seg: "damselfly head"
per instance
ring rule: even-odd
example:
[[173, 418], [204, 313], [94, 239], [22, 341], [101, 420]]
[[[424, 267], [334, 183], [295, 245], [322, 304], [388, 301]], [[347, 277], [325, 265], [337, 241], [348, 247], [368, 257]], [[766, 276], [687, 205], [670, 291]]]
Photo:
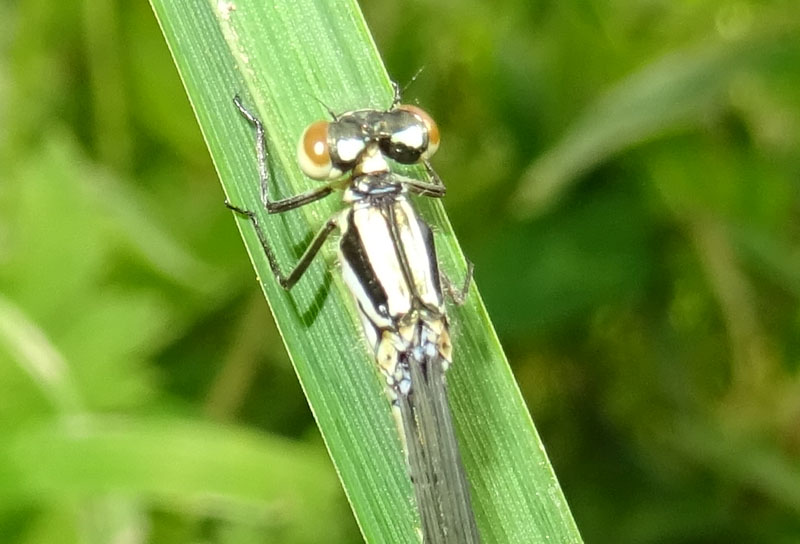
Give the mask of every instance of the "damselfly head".
[[298, 162], [303, 172], [312, 179], [323, 180], [334, 179], [352, 170], [367, 171], [355, 167], [369, 155], [366, 151], [375, 147], [370, 144], [377, 144], [381, 154], [401, 164], [413, 164], [431, 157], [439, 147], [439, 130], [432, 118], [419, 107], [411, 105], [400, 105], [390, 111], [370, 110], [360, 110], [343, 114], [331, 122], [317, 121], [307, 127], [298, 143]]

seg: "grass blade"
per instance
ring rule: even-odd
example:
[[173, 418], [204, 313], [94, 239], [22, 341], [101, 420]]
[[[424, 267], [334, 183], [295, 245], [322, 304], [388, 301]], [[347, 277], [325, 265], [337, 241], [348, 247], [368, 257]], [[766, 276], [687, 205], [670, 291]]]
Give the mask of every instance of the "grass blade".
[[[0, 498], [7, 503], [24, 505], [80, 499], [87, 502], [100, 496], [143, 497], [165, 504], [176, 504], [232, 519], [243, 517], [251, 522], [258, 520], [268, 527], [272, 524], [291, 526], [292, 536], [302, 542], [336, 541], [328, 526], [335, 525], [340, 492], [317, 450], [302, 444], [250, 432], [227, 429], [221, 426], [178, 419], [117, 417], [80, 415], [33, 424], [20, 431], [0, 433], [0, 472], [4, 484], [0, 490]], [[305, 523], [313, 515], [319, 524]]]
[[793, 29], [780, 26], [757, 31], [735, 41], [706, 44], [692, 49], [676, 51], [657, 60], [625, 78], [601, 95], [566, 131], [562, 138], [531, 165], [522, 177], [519, 188], [513, 198], [515, 214], [521, 218], [537, 215], [551, 208], [559, 198], [575, 184], [579, 176], [617, 153], [665, 134], [699, 126], [707, 114], [726, 107], [725, 94], [734, 78], [784, 48], [789, 40], [795, 40]]
[[[389, 81], [355, 1], [298, 2], [151, 0], [185, 85], [227, 195], [233, 203], [251, 209], [259, 209], [257, 173], [252, 133], [230, 102], [235, 93], [262, 118], [267, 129], [277, 196], [293, 194], [312, 187], [294, 163], [296, 140], [308, 122], [328, 117], [323, 102], [335, 111], [369, 107], [386, 108], [392, 95]], [[334, 250], [331, 244], [291, 293], [284, 292], [275, 284], [250, 223], [241, 219], [239, 226], [273, 313], [363, 533], [367, 542], [417, 543], [417, 517], [395, 427], [374, 366], [361, 339], [357, 318], [347, 291], [331, 265]], [[470, 481], [479, 527], [486, 542], [581, 542], [578, 533], [478, 294], [474, 290], [465, 307], [452, 310], [455, 332], [455, 362], [449, 378], [455, 420]], [[323, 221], [339, 206], [334, 196], [290, 214], [260, 219], [286, 268], [298, 258], [298, 251]], [[452, 277], [461, 277], [466, 266], [440, 203], [422, 202], [420, 211], [440, 230], [437, 243], [444, 270]]]

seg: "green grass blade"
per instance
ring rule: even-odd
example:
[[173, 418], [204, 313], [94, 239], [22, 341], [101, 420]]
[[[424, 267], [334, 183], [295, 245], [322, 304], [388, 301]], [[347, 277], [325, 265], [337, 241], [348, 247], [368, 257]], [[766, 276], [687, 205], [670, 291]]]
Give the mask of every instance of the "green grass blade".
[[[81, 415], [30, 425], [20, 431], [0, 433], [0, 477], [4, 484], [0, 490], [0, 501], [8, 504], [25, 505], [81, 499], [86, 501], [105, 495], [145, 497], [167, 504], [212, 511], [224, 518], [263, 519], [264, 525], [285, 523], [301, 542], [337, 541], [326, 526], [335, 525], [340, 491], [318, 451], [306, 445], [211, 424], [191, 422], [179, 419], [115, 417]], [[313, 516], [319, 524], [305, 523]]]
[[726, 106], [725, 94], [736, 76], [759, 65], [785, 47], [790, 40], [796, 40], [794, 27], [785, 25], [759, 30], [737, 40], [706, 44], [691, 49], [676, 51], [657, 60], [625, 78], [600, 96], [566, 131], [561, 140], [535, 161], [521, 179], [520, 186], [513, 198], [515, 215], [525, 218], [547, 211], [576, 182], [579, 176], [615, 154], [633, 146], [665, 134], [699, 126], [708, 115]]
[[[389, 80], [356, 4], [350, 1], [322, 2], [299, 0], [294, 2], [151, 0], [185, 85], [227, 195], [232, 202], [251, 209], [259, 209], [257, 170], [252, 132], [230, 103], [237, 92], [248, 107], [256, 111], [267, 127], [276, 195], [292, 195], [314, 185], [298, 171], [294, 158], [297, 139], [308, 122], [328, 117], [323, 102], [335, 111], [369, 107], [386, 108], [392, 100]], [[247, 221], [238, 223], [284, 341], [367, 542], [417, 543], [417, 517], [395, 427], [375, 369], [363, 341], [349, 296], [334, 267], [332, 243], [290, 294], [281, 290], [273, 279], [252, 228]], [[579, 535], [477, 292], [473, 290], [465, 307], [453, 309], [455, 362], [449, 378], [454, 415], [473, 492], [478, 524], [485, 542], [580, 542]], [[325, 201], [287, 214], [261, 219], [285, 269], [297, 259], [304, 242], [340, 204], [334, 196]], [[438, 229], [438, 246], [443, 268], [451, 277], [460, 278], [466, 266], [440, 203], [422, 202], [421, 211]]]
[[301, 495], [316, 490], [330, 499], [336, 495], [321, 458], [313, 449], [303, 444], [216, 425], [177, 419], [141, 418], [80, 415], [68, 416], [28, 426], [22, 431], [4, 432], [0, 452], [7, 477], [0, 496], [20, 501], [37, 501], [75, 497], [91, 497], [101, 493], [127, 493], [195, 500], [214, 497], [220, 501], [260, 506], [271, 501], [288, 503], [287, 511], [302, 510], [308, 515], [308, 498]]

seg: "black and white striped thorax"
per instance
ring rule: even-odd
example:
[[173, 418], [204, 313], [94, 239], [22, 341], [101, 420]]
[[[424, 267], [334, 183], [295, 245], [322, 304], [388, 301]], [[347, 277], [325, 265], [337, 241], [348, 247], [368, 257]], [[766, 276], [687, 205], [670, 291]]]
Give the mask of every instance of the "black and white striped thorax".
[[346, 283], [356, 298], [360, 311], [368, 317], [372, 329], [395, 329], [416, 312], [437, 316], [444, 315], [443, 301], [433, 235], [429, 226], [419, 218], [401, 186], [390, 187], [397, 192], [369, 193], [351, 202], [349, 207], [342, 212], [339, 225], [342, 233], [340, 241], [339, 254]]
[[[341, 213], [339, 221], [341, 232], [339, 255], [344, 280], [354, 298], [362, 323], [363, 329], [390, 386], [397, 385], [405, 390], [408, 377], [402, 369], [396, 368], [399, 353], [411, 350], [419, 340], [414, 328], [418, 321], [429, 322], [445, 345], [426, 348], [441, 351], [446, 367], [451, 360], [443, 296], [432, 229], [417, 215], [403, 186], [384, 182], [379, 174], [362, 181], [361, 185], [373, 187], [373, 191], [361, 193], [351, 189], [346, 195], [351, 205]], [[360, 185], [358, 181], [354, 181], [353, 188]]]

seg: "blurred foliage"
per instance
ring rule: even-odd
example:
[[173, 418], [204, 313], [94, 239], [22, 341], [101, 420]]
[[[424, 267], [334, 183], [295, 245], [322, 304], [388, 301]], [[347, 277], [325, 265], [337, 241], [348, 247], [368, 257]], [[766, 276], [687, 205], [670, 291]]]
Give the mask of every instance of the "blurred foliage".
[[[435, 164], [449, 187], [447, 206], [508, 353], [586, 542], [644, 543], [797, 542], [800, 536], [800, 15], [794, 1], [476, 1], [361, 2], [390, 70], [401, 84], [425, 68], [406, 93], [438, 118], [444, 140]], [[0, 541], [36, 544], [48, 542], [356, 542], [360, 539], [256, 283], [160, 32], [146, 3], [24, 1], [8, 7], [0, 23], [0, 501]]]

